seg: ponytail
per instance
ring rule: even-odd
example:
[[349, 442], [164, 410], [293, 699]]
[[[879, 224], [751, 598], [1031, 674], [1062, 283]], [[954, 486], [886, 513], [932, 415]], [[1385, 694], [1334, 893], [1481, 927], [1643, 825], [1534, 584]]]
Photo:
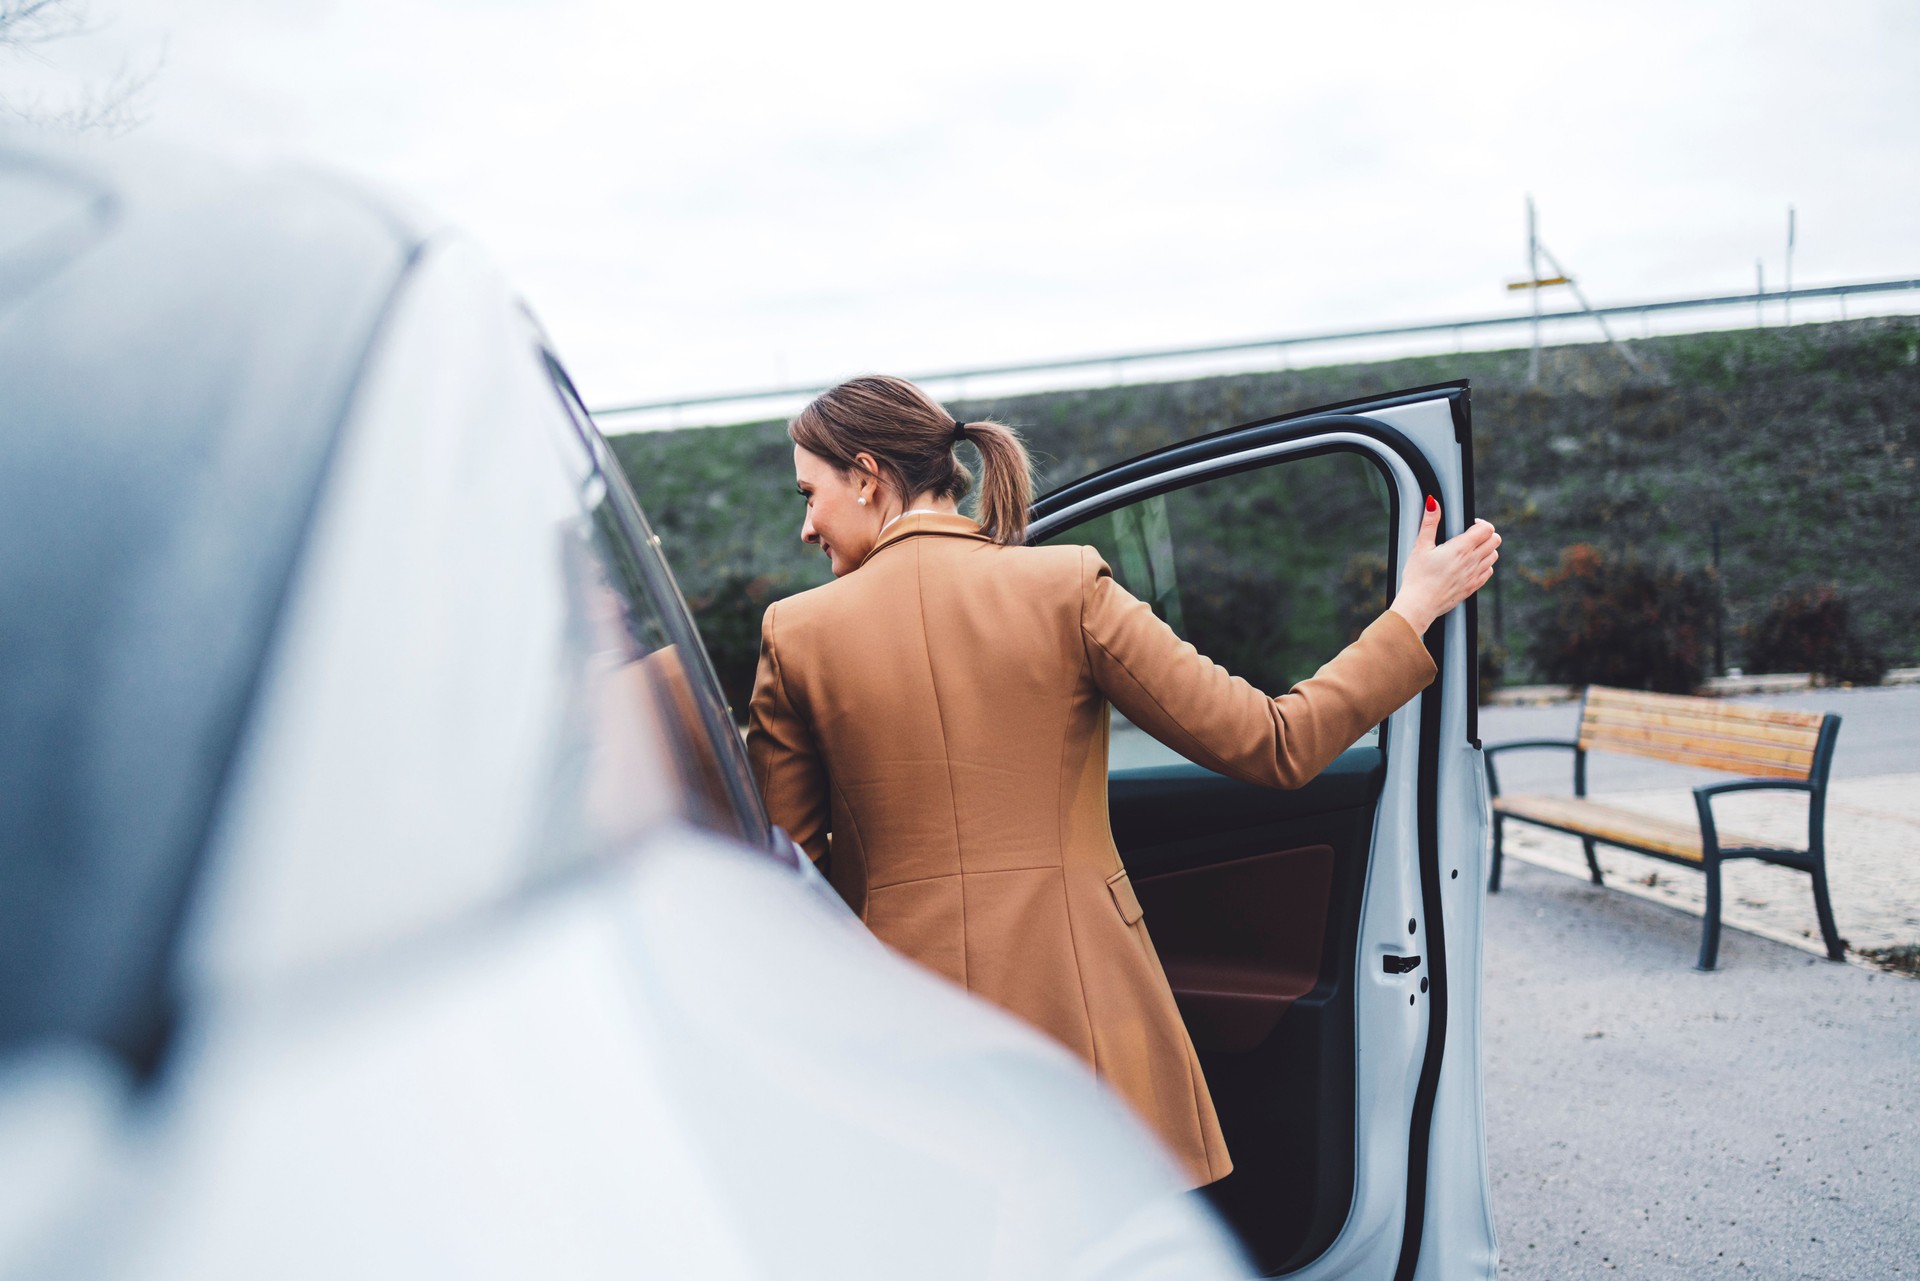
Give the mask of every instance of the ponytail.
[[963, 424], [964, 439], [974, 444], [981, 456], [982, 470], [975, 517], [986, 536], [1000, 545], [1018, 545], [1024, 541], [1032, 492], [1031, 464], [1026, 448], [1015, 431], [1010, 427], [990, 420]]
[[789, 423], [788, 436], [798, 445], [826, 460], [844, 473], [855, 470], [859, 453], [872, 455], [885, 481], [907, 502], [922, 494], [958, 501], [970, 491], [974, 478], [957, 455], [960, 440], [972, 443], [981, 455], [982, 474], [975, 516], [985, 535], [998, 545], [1018, 545], [1024, 541], [1032, 489], [1031, 462], [1015, 429], [994, 421], [960, 423], [919, 387], [895, 376], [872, 375], [851, 379], [817, 396]]

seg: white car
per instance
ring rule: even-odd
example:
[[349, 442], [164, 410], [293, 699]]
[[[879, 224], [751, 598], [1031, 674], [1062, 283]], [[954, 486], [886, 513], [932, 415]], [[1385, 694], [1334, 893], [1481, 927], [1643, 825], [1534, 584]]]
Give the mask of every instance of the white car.
[[[1442, 679], [1304, 790], [1262, 793], [1207, 773], [1116, 727], [1112, 819], [1203, 1059], [1239, 1170], [1205, 1198], [1185, 1193], [1156, 1144], [1066, 1051], [878, 945], [766, 818], [698, 637], [640, 508], [534, 322], [470, 243], [337, 179], [293, 169], [238, 167], [127, 145], [74, 151], [0, 141], [0, 947], [0, 1276], [27, 1278], [827, 1277], [1493, 1277], [1495, 1262], [1481, 1126], [1478, 1003], [1484, 820], [1472, 692], [1474, 628], [1458, 611], [1434, 635]], [[1124, 580], [1208, 644], [1183, 506], [1336, 458], [1376, 487], [1383, 564], [1410, 545], [1424, 494], [1440, 494], [1453, 530], [1472, 516], [1465, 387], [1452, 386], [1230, 430], [1105, 471], [1036, 503], [1033, 537], [1100, 542]]]

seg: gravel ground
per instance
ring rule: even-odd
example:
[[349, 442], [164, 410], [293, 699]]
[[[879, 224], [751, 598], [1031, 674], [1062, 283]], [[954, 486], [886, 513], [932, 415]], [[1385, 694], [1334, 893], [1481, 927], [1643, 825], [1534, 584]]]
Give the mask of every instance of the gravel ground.
[[1720, 971], [1705, 975], [1692, 969], [1698, 918], [1514, 859], [1501, 894], [1489, 897], [1485, 980], [1487, 1133], [1504, 1277], [1562, 1280], [1614, 1272], [1645, 1278], [1920, 1278], [1919, 1110], [1914, 1095], [1920, 1068], [1920, 981], [1828, 962], [1735, 929], [1723, 934]]

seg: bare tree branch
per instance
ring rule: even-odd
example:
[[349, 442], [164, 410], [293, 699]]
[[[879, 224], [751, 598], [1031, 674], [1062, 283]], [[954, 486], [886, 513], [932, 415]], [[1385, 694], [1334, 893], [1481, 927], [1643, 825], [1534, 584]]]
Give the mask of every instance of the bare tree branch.
[[0, 0], [0, 46], [23, 48], [86, 33], [94, 29], [84, 5], [75, 0]]
[[[102, 131], [121, 134], [146, 122], [144, 98], [165, 64], [162, 57], [143, 71], [124, 61], [106, 82], [87, 85], [64, 101], [49, 103], [44, 95], [23, 96], [11, 91], [0, 81], [0, 118], [11, 117], [29, 124], [69, 131]], [[96, 33], [99, 29], [85, 0], [0, 0], [0, 55], [23, 58], [49, 68], [55, 63], [43, 46]]]

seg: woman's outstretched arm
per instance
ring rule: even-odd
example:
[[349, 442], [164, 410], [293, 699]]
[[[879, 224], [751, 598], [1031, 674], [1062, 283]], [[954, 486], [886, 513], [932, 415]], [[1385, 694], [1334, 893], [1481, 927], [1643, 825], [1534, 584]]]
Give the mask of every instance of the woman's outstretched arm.
[[1439, 512], [1427, 512], [1393, 606], [1317, 673], [1274, 698], [1204, 657], [1113, 579], [1105, 563], [1090, 549], [1083, 553], [1082, 631], [1094, 681], [1128, 719], [1186, 757], [1226, 775], [1264, 786], [1292, 788], [1304, 785], [1363, 735], [1431, 682], [1436, 669], [1420, 637], [1425, 628], [1487, 580], [1499, 538], [1482, 522], [1447, 544], [1435, 545]]
[[775, 603], [764, 615], [758, 671], [751, 699], [747, 743], [750, 763], [772, 823], [784, 829], [817, 865], [827, 853], [830, 818], [827, 775], [807, 724], [793, 707], [781, 672], [776, 642]]

